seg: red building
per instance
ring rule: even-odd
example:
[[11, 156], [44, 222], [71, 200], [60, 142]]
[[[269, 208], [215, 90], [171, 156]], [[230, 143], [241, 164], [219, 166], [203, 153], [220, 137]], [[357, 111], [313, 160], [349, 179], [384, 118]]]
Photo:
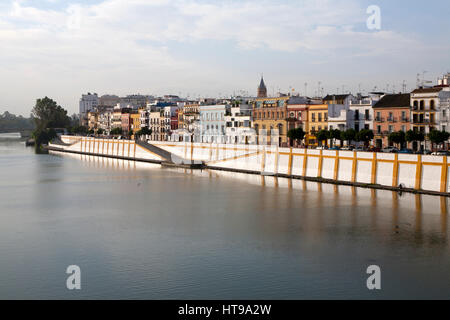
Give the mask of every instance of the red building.
[[[287, 123], [287, 131], [298, 128], [302, 128], [306, 133], [308, 129], [307, 126], [308, 118], [307, 120], [308, 114], [308, 105], [304, 104], [288, 104], [287, 109], [287, 115], [286, 119]], [[293, 146], [297, 147], [299, 142], [293, 141]], [[290, 144], [290, 140], [288, 143]]]
[[122, 110], [121, 120], [122, 124], [122, 131], [123, 135], [128, 135], [129, 131], [131, 130], [132, 121], [131, 120], [130, 113], [127, 111]]
[[170, 122], [171, 120], [171, 131], [173, 131], [178, 129], [178, 110], [177, 110], [176, 114], [172, 116], [171, 117]]
[[388, 141], [388, 137], [390, 133], [398, 131], [407, 131], [411, 128], [410, 121], [410, 94], [390, 94], [384, 96], [378, 103], [373, 106], [374, 116], [374, 121], [373, 125], [374, 129], [374, 138], [376, 147], [385, 147], [393, 144]]

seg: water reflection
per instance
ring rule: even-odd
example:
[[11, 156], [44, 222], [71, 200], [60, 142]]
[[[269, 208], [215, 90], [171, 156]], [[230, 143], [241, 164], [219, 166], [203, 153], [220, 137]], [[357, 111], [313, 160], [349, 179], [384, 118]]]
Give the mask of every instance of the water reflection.
[[[284, 223], [290, 223], [295, 219], [294, 215], [296, 211], [301, 211], [301, 225], [312, 236], [318, 236], [324, 229], [331, 228], [344, 224], [349, 224], [348, 234], [356, 234], [365, 228], [394, 241], [412, 240], [416, 245], [432, 241], [446, 244], [448, 237], [448, 198], [381, 190], [360, 188], [349, 186], [327, 184], [260, 175], [252, 175], [221, 171], [178, 169], [162, 169], [159, 165], [116, 159], [82, 155], [71, 155], [65, 154], [64, 157], [70, 157], [82, 161], [85, 166], [93, 168], [104, 168], [108, 169], [133, 171], [135, 176], [124, 175], [118, 177], [124, 179], [141, 178], [142, 170], [159, 170], [182, 173], [188, 177], [206, 177], [211, 181], [225, 179], [261, 187], [261, 193], [258, 203], [258, 210], [263, 213], [270, 209], [275, 213], [282, 211], [290, 214], [282, 217], [287, 219]], [[262, 216], [267, 222], [272, 223], [270, 216]], [[283, 223], [279, 215], [276, 223]]]

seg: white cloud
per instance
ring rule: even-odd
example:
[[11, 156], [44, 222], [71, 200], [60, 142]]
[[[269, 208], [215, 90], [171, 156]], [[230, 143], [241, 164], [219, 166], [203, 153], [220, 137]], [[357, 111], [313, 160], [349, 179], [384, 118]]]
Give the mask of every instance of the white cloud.
[[[196, 0], [106, 0], [98, 4], [85, 5], [75, 4], [60, 10], [43, 9], [32, 6], [32, 2], [14, 1], [7, 7], [0, 7], [0, 64], [7, 79], [17, 78], [17, 82], [29, 86], [38, 86], [43, 92], [49, 88], [63, 89], [72, 94], [64, 99], [76, 106], [76, 98], [86, 86], [115, 89], [120, 86], [128, 90], [140, 82], [153, 87], [164, 87], [185, 82], [185, 90], [189, 90], [190, 79], [194, 73], [199, 84], [211, 82], [211, 75], [221, 70], [202, 70], [194, 62], [174, 54], [171, 41], [195, 46], [203, 41], [227, 41], [240, 50], [260, 49], [279, 54], [297, 52], [319, 53], [344, 51], [351, 56], [377, 56], [399, 54], [406, 47], [411, 49], [409, 56], [414, 55], [413, 48], [421, 47], [419, 42], [413, 38], [387, 30], [372, 32], [362, 29], [368, 16], [356, 0], [303, 0], [286, 2], [261, 0], [212, 2]], [[5, 80], [0, 80], [0, 87], [12, 86]], [[7, 95], [20, 90], [13, 89], [0, 93]], [[39, 83], [30, 81], [40, 77]]]

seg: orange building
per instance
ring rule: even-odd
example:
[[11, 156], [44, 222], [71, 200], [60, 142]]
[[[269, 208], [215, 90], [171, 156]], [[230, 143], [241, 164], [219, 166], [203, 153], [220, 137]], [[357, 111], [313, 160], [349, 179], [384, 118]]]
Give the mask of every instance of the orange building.
[[410, 130], [410, 94], [390, 94], [384, 96], [378, 103], [373, 106], [374, 114], [374, 139], [376, 147], [384, 147], [389, 145], [388, 137], [390, 133], [400, 131], [406, 131]]

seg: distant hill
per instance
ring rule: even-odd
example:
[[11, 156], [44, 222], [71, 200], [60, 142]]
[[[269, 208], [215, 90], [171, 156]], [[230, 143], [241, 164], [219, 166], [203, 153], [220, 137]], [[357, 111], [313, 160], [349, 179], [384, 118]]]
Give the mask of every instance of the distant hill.
[[0, 133], [5, 132], [18, 132], [23, 131], [34, 130], [35, 124], [32, 118], [26, 118], [22, 116], [17, 116], [6, 111], [0, 117]]

